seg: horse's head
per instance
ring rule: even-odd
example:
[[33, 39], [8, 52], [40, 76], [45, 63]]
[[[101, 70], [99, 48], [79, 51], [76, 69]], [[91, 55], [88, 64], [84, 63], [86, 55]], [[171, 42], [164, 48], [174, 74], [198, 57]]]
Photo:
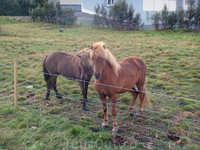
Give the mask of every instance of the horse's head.
[[91, 54], [93, 68], [94, 72], [94, 76], [96, 80], [100, 80], [102, 75], [102, 71], [105, 66], [105, 60], [106, 56], [105, 45], [103, 43], [99, 43], [101, 44], [98, 44], [91, 46], [92, 51]]
[[77, 55], [80, 59], [80, 63], [79, 67], [81, 74], [80, 76], [81, 80], [84, 80], [88, 79], [88, 75], [90, 75], [92, 71], [91, 63], [90, 54], [90, 53], [83, 51], [77, 54]]

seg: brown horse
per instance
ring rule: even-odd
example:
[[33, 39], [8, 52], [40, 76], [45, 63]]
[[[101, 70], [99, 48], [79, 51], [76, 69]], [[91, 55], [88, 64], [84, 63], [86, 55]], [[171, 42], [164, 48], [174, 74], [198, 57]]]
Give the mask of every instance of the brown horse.
[[82, 106], [82, 110], [86, 110], [87, 94], [87, 93], [89, 82], [93, 74], [93, 69], [91, 65], [90, 53], [86, 52], [86, 48], [75, 55], [71, 55], [63, 52], [55, 52], [49, 55], [44, 59], [43, 66], [44, 77], [47, 85], [47, 90], [46, 94], [45, 99], [48, 100], [50, 93], [50, 87], [52, 86], [56, 94], [56, 98], [62, 99], [62, 97], [58, 92], [56, 87], [56, 83], [57, 77], [60, 74], [68, 79], [78, 79], [79, 84], [81, 88], [83, 97]]
[[[134, 115], [133, 111], [133, 107], [135, 103], [138, 93], [139, 95], [140, 103], [137, 115], [141, 115], [141, 109], [143, 104], [150, 108], [151, 106], [147, 93], [146, 84], [145, 80], [146, 78], [147, 69], [145, 64], [142, 60], [138, 58], [133, 56], [125, 58], [118, 62], [117, 62], [115, 58], [105, 46], [104, 42], [98, 42], [93, 44], [91, 47], [92, 50], [91, 55], [93, 66], [95, 81], [94, 85], [102, 102], [104, 114], [104, 121], [102, 125], [102, 129], [103, 128], [107, 127], [108, 123], [108, 119], [106, 99], [107, 95], [111, 99], [112, 103], [113, 126], [112, 132], [115, 133], [118, 131], [117, 123], [116, 119], [117, 113], [116, 105], [117, 101], [117, 94], [120, 93], [128, 92], [128, 91], [132, 94], [133, 98], [129, 108], [130, 114], [132, 116]], [[138, 91], [134, 88], [134, 85], [137, 85]]]

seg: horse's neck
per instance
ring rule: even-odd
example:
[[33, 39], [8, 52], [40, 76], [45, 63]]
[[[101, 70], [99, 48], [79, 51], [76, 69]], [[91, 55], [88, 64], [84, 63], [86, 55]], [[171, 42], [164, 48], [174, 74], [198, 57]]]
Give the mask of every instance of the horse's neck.
[[105, 82], [103, 81], [107, 82], [109, 78], [110, 82], [111, 81], [116, 78], [117, 78], [117, 77], [110, 64], [106, 61], [105, 64], [105, 66], [103, 70], [102, 69], [102, 73], [101, 82]]

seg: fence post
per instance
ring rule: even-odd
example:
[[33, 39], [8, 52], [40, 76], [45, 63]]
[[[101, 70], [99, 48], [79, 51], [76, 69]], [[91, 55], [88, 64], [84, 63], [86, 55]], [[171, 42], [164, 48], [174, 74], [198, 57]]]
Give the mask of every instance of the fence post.
[[17, 110], [17, 59], [14, 59], [14, 106], [16, 112]]

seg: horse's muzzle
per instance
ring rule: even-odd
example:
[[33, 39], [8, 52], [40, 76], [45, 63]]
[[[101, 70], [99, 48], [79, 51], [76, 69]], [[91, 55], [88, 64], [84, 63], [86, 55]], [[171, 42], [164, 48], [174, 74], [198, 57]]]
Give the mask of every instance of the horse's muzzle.
[[99, 74], [94, 74], [94, 76], [96, 80], [100, 80], [101, 78], [101, 73], [97, 73]]

